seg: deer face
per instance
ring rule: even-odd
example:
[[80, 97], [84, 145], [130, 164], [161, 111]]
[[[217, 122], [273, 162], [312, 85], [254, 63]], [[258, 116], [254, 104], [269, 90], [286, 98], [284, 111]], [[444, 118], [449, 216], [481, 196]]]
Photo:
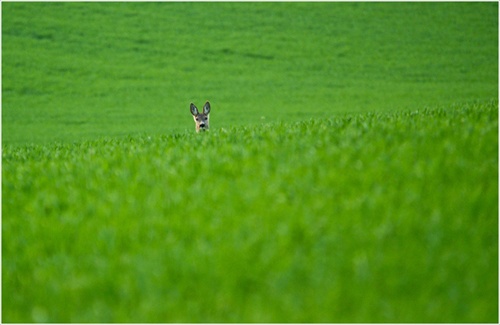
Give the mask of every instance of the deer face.
[[192, 103], [190, 105], [190, 110], [195, 122], [196, 132], [199, 132], [200, 130], [204, 131], [209, 129], [209, 118], [210, 108], [210, 104], [207, 100], [203, 108], [203, 112], [201, 113], [200, 114], [196, 106]]

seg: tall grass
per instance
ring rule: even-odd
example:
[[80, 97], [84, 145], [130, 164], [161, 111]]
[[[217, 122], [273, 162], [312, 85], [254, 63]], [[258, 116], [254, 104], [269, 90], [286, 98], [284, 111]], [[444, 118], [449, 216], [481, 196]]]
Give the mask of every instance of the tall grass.
[[[498, 3], [13, 3], [2, 3], [2, 322], [498, 322]], [[212, 104], [211, 132], [196, 135], [188, 107], [190, 101], [199, 105], [208, 98]]]
[[498, 322], [498, 102], [473, 103], [449, 107], [387, 113], [346, 114], [336, 117], [244, 127], [217, 128], [202, 134], [146, 135], [41, 145], [3, 146], [2, 184], [2, 282], [3, 322]]

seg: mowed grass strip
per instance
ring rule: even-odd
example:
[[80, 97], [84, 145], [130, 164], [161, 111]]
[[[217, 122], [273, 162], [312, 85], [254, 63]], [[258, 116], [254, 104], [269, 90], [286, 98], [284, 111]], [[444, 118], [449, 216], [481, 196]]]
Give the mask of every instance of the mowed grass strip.
[[2, 248], [3, 322], [418, 322], [498, 322], [498, 102], [471, 103], [449, 107], [389, 113], [346, 114], [338, 117], [246, 127], [216, 128], [206, 133], [100, 139], [67, 144], [4, 146], [2, 154]]

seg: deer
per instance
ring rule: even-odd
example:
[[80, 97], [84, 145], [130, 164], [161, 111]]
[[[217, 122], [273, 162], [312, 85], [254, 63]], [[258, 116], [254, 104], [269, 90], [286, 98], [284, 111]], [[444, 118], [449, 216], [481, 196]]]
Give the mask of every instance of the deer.
[[201, 114], [198, 110], [196, 106], [192, 103], [190, 105], [190, 110], [195, 122], [196, 132], [199, 133], [201, 129], [201, 131], [205, 131], [209, 129], [209, 119], [210, 107], [210, 103], [207, 101], [203, 107], [203, 111]]

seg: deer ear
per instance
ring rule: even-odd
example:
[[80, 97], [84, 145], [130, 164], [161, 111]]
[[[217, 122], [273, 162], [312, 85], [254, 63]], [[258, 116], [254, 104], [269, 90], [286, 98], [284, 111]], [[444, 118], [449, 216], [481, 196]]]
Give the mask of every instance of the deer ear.
[[192, 115], [198, 115], [199, 113], [199, 112], [196, 106], [192, 103], [190, 105], [190, 110]]
[[210, 110], [210, 103], [207, 101], [204, 106], [203, 109], [203, 113], [205, 114], [209, 114]]

